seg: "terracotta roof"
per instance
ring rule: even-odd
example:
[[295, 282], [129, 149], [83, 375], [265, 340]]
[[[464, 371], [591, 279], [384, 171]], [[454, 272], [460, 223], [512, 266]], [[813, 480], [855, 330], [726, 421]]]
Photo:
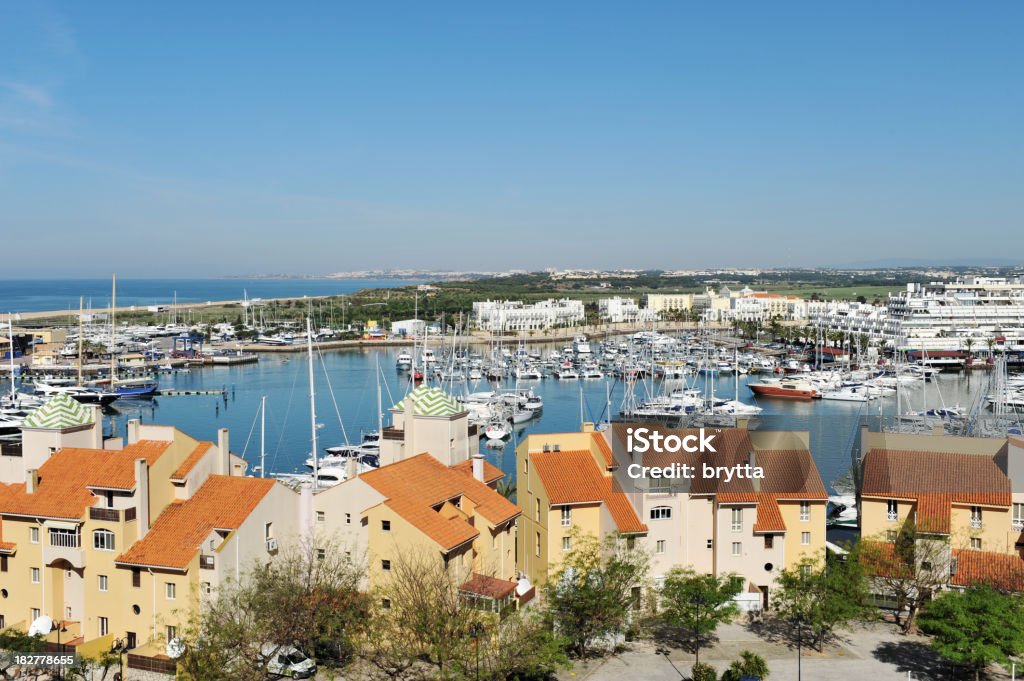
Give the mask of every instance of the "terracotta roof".
[[202, 543], [214, 529], [236, 530], [277, 482], [269, 479], [213, 475], [209, 477], [195, 494], [189, 500], [172, 502], [160, 515], [145, 537], [115, 559], [120, 564], [158, 566], [176, 569], [186, 569], [199, 550]]
[[493, 577], [482, 575], [474, 572], [468, 581], [461, 585], [460, 590], [464, 592], [496, 600], [505, 598], [512, 594], [517, 586], [516, 582], [504, 580]]
[[895, 555], [895, 543], [864, 539], [862, 545], [861, 560], [864, 564], [868, 574], [879, 577], [909, 579], [912, 575], [910, 563], [907, 559]]
[[183, 480], [214, 444], [211, 442], [200, 442], [178, 468], [171, 476], [171, 480]]
[[628, 499], [623, 493], [614, 491], [612, 478], [604, 475], [599, 468], [590, 450], [568, 450], [556, 452], [545, 452], [528, 454], [552, 505], [592, 503], [605, 503], [619, 530], [625, 533], [647, 532], [647, 527], [640, 520]]
[[970, 586], [978, 584], [985, 584], [999, 590], [1019, 592], [1024, 591], [1024, 560], [1019, 555], [957, 549], [953, 549], [953, 557], [957, 560], [956, 571], [951, 575], [950, 583], [957, 586]]
[[724, 504], [737, 503], [754, 503], [757, 508], [757, 520], [753, 526], [753, 533], [781, 533], [787, 530], [782, 514], [777, 502], [779, 495], [770, 493], [723, 493], [717, 497], [718, 501]]
[[604, 459], [606, 466], [612, 466], [614, 463], [613, 453], [607, 439], [603, 433], [595, 431], [592, 435], [592, 437]]
[[[505, 473], [500, 469], [484, 459], [484, 482], [488, 484], [492, 483], [504, 477]], [[473, 473], [472, 468], [472, 459], [470, 459], [451, 466], [451, 470], [468, 475], [472, 477]]]
[[521, 510], [488, 486], [463, 472], [448, 468], [428, 453], [423, 453], [363, 474], [359, 477], [387, 498], [385, 504], [448, 551], [479, 536], [479, 531], [469, 522], [461, 517], [446, 518], [435, 510], [436, 505], [463, 495], [473, 503], [474, 511], [495, 526], [517, 517]]
[[1009, 506], [1011, 502], [1010, 482], [1000, 469], [993, 458], [987, 456], [938, 452], [871, 449], [865, 459], [862, 495], [903, 499], [914, 499], [917, 503], [917, 526], [924, 531], [947, 534], [950, 530], [951, 508], [953, 504], [965, 504]]
[[143, 457], [152, 466], [172, 443], [165, 441], [147, 441], [143, 440], [130, 445], [119, 451], [67, 448], [59, 450], [43, 463], [39, 470], [39, 484], [35, 493], [28, 494], [24, 483], [0, 486], [0, 514], [73, 519], [80, 519], [87, 508], [95, 503], [96, 498], [88, 488], [93, 487], [130, 490], [135, 488], [134, 461]]

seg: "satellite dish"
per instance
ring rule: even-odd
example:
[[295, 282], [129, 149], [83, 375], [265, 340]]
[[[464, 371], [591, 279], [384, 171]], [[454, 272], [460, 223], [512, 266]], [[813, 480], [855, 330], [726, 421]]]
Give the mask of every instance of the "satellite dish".
[[174, 638], [169, 640], [166, 646], [166, 655], [172, 659], [176, 659], [182, 656], [185, 651], [185, 646], [180, 638]]
[[32, 623], [27, 632], [29, 636], [45, 636], [49, 634], [53, 628], [53, 620], [48, 616], [43, 615], [35, 619]]

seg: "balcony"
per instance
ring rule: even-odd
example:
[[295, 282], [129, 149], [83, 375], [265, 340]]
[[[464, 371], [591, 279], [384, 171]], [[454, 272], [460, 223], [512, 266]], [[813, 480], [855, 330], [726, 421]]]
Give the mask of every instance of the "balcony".
[[84, 552], [80, 546], [60, 546], [48, 545], [43, 547], [42, 551], [44, 564], [49, 566], [59, 561], [65, 561], [74, 568], [81, 569], [85, 567]]
[[199, 563], [201, 569], [215, 569], [215, 556], [212, 555], [202, 554], [200, 556], [200, 565]]
[[121, 522], [121, 512], [117, 509], [97, 507], [90, 507], [89, 512], [89, 516], [90, 520], [110, 522]]
[[973, 529], [982, 529], [983, 525], [981, 518], [976, 518], [972, 517], [970, 521], [970, 527]]
[[393, 426], [389, 426], [384, 428], [381, 434], [381, 439], [385, 440], [404, 441], [404, 431], [396, 428]]

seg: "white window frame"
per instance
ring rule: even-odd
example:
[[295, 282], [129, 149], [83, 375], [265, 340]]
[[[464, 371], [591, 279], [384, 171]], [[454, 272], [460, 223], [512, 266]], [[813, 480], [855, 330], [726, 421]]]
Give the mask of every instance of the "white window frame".
[[665, 554], [665, 540], [656, 540], [656, 549], [655, 554]]
[[176, 584], [172, 582], [166, 582], [165, 585], [165, 600], [176, 600]]
[[35, 584], [39, 584], [41, 581], [41, 573], [40, 568], [36, 567], [31, 567], [30, 572], [31, 583]]
[[810, 522], [810, 501], [800, 501], [800, 522]]
[[898, 520], [898, 502], [895, 500], [887, 500], [887, 506], [886, 517], [889, 522], [894, 522]]
[[732, 532], [742, 532], [743, 528], [743, 509], [740, 507], [733, 507], [731, 510], [731, 528]]
[[801, 545], [806, 546], [810, 545], [811, 541], [811, 532], [801, 532]]
[[571, 511], [571, 507], [567, 506], [563, 506], [561, 509], [561, 527], [570, 527], [572, 524]]
[[99, 632], [99, 636], [106, 636], [109, 632], [109, 621], [107, 617], [101, 616], [98, 618]]
[[651, 520], [668, 520], [672, 518], [672, 507], [668, 506], [657, 506], [650, 509], [649, 516]]
[[33, 526], [29, 528], [30, 530], [30, 537], [29, 539], [32, 544], [40, 544], [40, 534], [38, 526]]
[[562, 536], [562, 551], [571, 551], [571, 537], [567, 536]]
[[1012, 528], [1016, 531], [1024, 531], [1024, 503], [1013, 503], [1012, 508]]
[[104, 529], [98, 529], [93, 531], [93, 547], [95, 550], [112, 552], [116, 550], [116, 536], [112, 531]]
[[731, 549], [731, 556], [742, 556], [742, 542], [732, 542]]
[[98, 588], [99, 592], [109, 592], [109, 583], [107, 575], [98, 575]]
[[983, 517], [982, 508], [979, 506], [971, 506], [970, 525], [971, 529], [981, 529], [983, 526]]

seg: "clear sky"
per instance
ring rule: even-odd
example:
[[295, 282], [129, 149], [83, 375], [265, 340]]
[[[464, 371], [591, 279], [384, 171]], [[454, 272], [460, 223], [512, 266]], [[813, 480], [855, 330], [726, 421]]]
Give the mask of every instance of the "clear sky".
[[318, 273], [367, 268], [485, 269], [567, 267], [803, 266], [911, 258], [946, 262], [1024, 256], [1024, 3], [1018, 2], [362, 2], [11, 2], [0, 2], [0, 247], [5, 275], [210, 276], [253, 273]]

